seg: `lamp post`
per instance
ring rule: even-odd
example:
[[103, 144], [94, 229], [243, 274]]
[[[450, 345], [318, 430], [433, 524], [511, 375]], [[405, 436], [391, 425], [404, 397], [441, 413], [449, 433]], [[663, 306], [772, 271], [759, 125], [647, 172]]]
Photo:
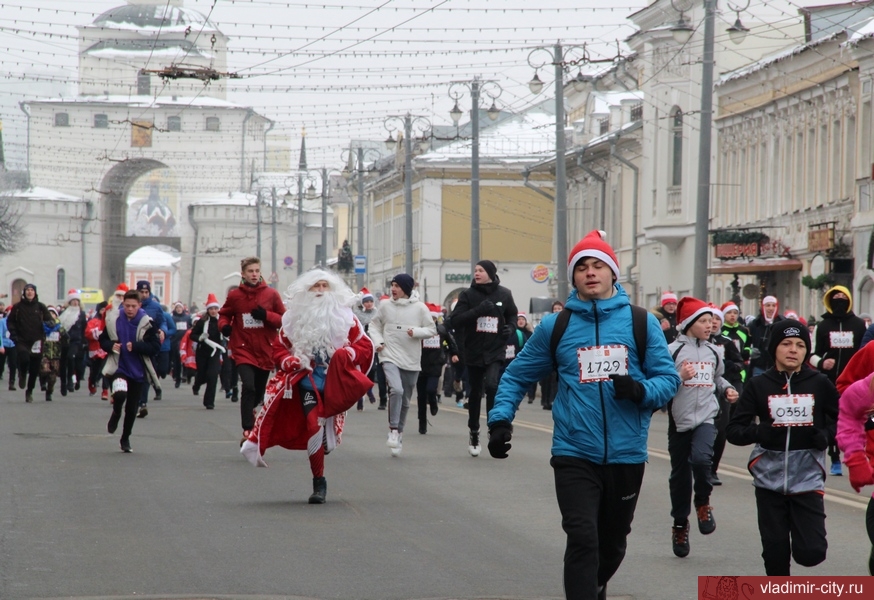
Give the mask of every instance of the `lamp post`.
[[486, 94], [492, 101], [487, 113], [492, 121], [496, 120], [500, 113], [495, 101], [501, 94], [503, 90], [496, 82], [476, 77], [472, 80], [464, 81], [453, 81], [450, 86], [449, 94], [455, 101], [454, 107], [450, 112], [450, 116], [457, 127], [463, 111], [458, 107], [458, 101], [463, 95], [462, 87], [468, 88], [471, 98], [471, 110], [470, 115], [472, 144], [471, 151], [471, 272], [480, 260], [481, 243], [480, 238], [480, 201], [479, 152], [479, 106], [481, 94]]
[[412, 136], [414, 127], [422, 133], [422, 138], [417, 143], [421, 151], [426, 150], [429, 143], [428, 139], [424, 136], [424, 132], [431, 129], [431, 123], [426, 117], [407, 114], [403, 116], [389, 116], [384, 123], [389, 135], [385, 143], [387, 149], [391, 152], [395, 150], [397, 143], [392, 133], [402, 125], [404, 129], [404, 206], [405, 232], [405, 272], [413, 277], [413, 229], [412, 206]]
[[285, 182], [286, 192], [284, 195], [284, 200], [287, 205], [291, 205], [296, 194], [297, 198], [297, 255], [295, 259], [297, 262], [297, 276], [301, 275], [303, 271], [303, 239], [305, 229], [303, 215], [304, 193], [309, 198], [314, 197], [315, 193], [314, 178], [312, 173], [303, 171], [299, 171], [296, 178], [287, 178]]
[[[568, 256], [567, 221], [567, 193], [565, 155], [566, 151], [564, 100], [564, 73], [571, 66], [590, 62], [585, 47], [572, 46], [564, 47], [558, 42], [552, 48], [551, 63], [543, 62], [538, 63], [533, 60], [534, 54], [549, 52], [547, 47], [536, 48], [529, 53], [528, 64], [535, 69], [535, 75], [529, 83], [529, 90], [536, 95], [543, 89], [543, 84], [536, 71], [546, 64], [552, 64], [554, 68], [555, 86], [555, 114], [556, 148], [555, 203], [556, 249], [558, 267], [555, 272], [559, 298], [563, 301], [568, 296], [569, 288], [566, 269], [561, 268], [562, 262]], [[566, 59], [572, 52], [582, 52], [582, 58], [575, 60]], [[579, 73], [577, 80], [583, 77]]]
[[341, 175], [339, 171], [322, 167], [321, 172], [321, 242], [319, 260], [320, 264], [323, 269], [327, 269], [327, 201], [329, 197], [330, 180], [330, 176]]
[[[700, 124], [695, 222], [695, 232], [692, 293], [695, 297], [706, 301], [709, 255], [708, 249], [710, 202], [713, 86], [715, 31], [715, 20], [718, 0], [703, 0], [704, 12], [704, 33], [702, 57], [701, 97], [700, 106]], [[693, 29], [685, 20], [684, 11], [671, 0], [673, 8], [680, 13], [680, 20], [671, 30], [674, 38], [678, 43], [685, 44], [691, 37]], [[729, 6], [738, 15], [735, 24], [727, 30], [730, 38], [736, 44], [742, 42], [749, 30], [740, 22], [739, 14], [749, 6], [749, 0], [744, 7]]]
[[[380, 153], [374, 148], [364, 148], [359, 146], [355, 151], [353, 156], [352, 148], [345, 150], [343, 154], [349, 153], [344, 160], [348, 166], [352, 161], [352, 156], [355, 157], [355, 170], [357, 173], [357, 217], [356, 250], [358, 256], [365, 256], [364, 241], [364, 162], [369, 152], [376, 160], [381, 157]], [[356, 276], [356, 285], [359, 290], [364, 287], [365, 273], [358, 273]]]

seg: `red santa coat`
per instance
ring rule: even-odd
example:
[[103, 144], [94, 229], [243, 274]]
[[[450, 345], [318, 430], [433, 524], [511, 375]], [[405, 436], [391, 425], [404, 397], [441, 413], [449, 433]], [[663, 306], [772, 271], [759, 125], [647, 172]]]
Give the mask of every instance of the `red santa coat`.
[[[229, 341], [229, 349], [237, 365], [249, 364], [266, 371], [273, 370], [272, 351], [272, 344], [281, 325], [281, 318], [286, 309], [278, 292], [261, 281], [256, 287], [243, 283], [237, 288], [230, 291], [226, 300], [219, 312], [219, 330], [230, 324], [232, 331]], [[251, 311], [259, 306], [267, 311], [266, 323], [252, 318]]]
[[191, 329], [188, 329], [180, 340], [179, 349], [180, 359], [183, 367], [187, 368], [196, 369], [196, 359], [194, 347], [191, 338]]
[[311, 370], [301, 369], [298, 359], [292, 355], [290, 342], [281, 331], [273, 344], [273, 357], [277, 372], [267, 384], [263, 406], [256, 420], [254, 428], [241, 448], [241, 452], [253, 465], [266, 467], [263, 457], [265, 451], [275, 445], [291, 450], [308, 450], [311, 454], [324, 444], [326, 455], [340, 443], [345, 420], [345, 413], [373, 384], [366, 376], [372, 366], [374, 347], [359, 320], [355, 316], [347, 337], [346, 345], [335, 352], [328, 364], [324, 394], [317, 394], [317, 406], [305, 416], [302, 407], [300, 382], [306, 377], [311, 377]]
[[86, 337], [88, 344], [89, 357], [101, 359], [105, 358], [107, 354], [100, 346], [99, 339], [105, 327], [104, 317], [98, 316], [89, 320], [86, 325]]

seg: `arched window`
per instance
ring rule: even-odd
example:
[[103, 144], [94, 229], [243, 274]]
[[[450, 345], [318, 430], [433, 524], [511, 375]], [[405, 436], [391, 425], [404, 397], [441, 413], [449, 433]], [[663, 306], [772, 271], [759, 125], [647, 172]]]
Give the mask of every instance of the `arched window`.
[[671, 168], [671, 186], [677, 187], [682, 185], [683, 134], [683, 112], [676, 106], [672, 112], [671, 127], [671, 143], [670, 154], [671, 158], [670, 162]]
[[59, 268], [56, 274], [56, 284], [57, 290], [56, 299], [62, 299], [66, 298], [65, 289], [66, 291], [66, 278], [65, 269]]

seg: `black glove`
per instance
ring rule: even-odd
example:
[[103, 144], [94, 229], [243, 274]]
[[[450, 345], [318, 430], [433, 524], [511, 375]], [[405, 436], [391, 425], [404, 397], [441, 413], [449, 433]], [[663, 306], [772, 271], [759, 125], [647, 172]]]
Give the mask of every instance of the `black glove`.
[[506, 421], [500, 421], [489, 427], [489, 437], [488, 446], [489, 452], [493, 458], [500, 459], [507, 458], [507, 453], [511, 447], [510, 441], [512, 437], [512, 425]]
[[510, 324], [506, 324], [503, 329], [503, 333], [505, 338], [509, 338], [515, 331], [515, 327]]
[[228, 325], [223, 326], [221, 329], [221, 334], [226, 337], [230, 337], [230, 336], [232, 332], [232, 326], [228, 324]]
[[253, 318], [262, 321], [266, 321], [267, 317], [267, 311], [260, 306], [256, 306], [250, 313]]
[[814, 446], [817, 450], [827, 450], [829, 443], [828, 437], [825, 431], [820, 429], [816, 429], [812, 437], [812, 442]]
[[759, 423], [757, 427], [756, 434], [756, 441], [761, 445], [766, 445], [770, 444], [772, 436], [771, 433], [772, 427], [768, 424], [763, 423]]
[[494, 303], [489, 300], [485, 300], [477, 306], [476, 310], [476, 314], [480, 316], [485, 315], [491, 312], [495, 307]]
[[645, 394], [645, 388], [640, 382], [636, 381], [629, 375], [623, 375], [613, 374], [609, 376], [614, 385], [615, 398], [620, 399], [627, 399], [639, 404], [643, 401]]

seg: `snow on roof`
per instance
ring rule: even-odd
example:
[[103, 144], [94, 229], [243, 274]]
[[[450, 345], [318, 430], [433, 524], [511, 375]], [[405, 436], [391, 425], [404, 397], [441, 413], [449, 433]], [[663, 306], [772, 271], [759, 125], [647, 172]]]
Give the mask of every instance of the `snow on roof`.
[[140, 267], [169, 267], [179, 263], [181, 261], [181, 257], [172, 253], [167, 252], [151, 246], [146, 246], [138, 249], [131, 253], [126, 260], [126, 266], [129, 268], [133, 266]]
[[759, 60], [724, 74], [719, 79], [716, 84], [717, 87], [734, 80], [746, 77], [771, 65], [801, 54], [807, 50], [818, 46], [824, 43], [834, 40], [841, 35], [845, 35], [845, 31], [841, 30], [819, 39], [806, 43], [793, 46], [766, 56]]
[[[532, 159], [541, 157], [555, 152], [555, 115], [539, 110], [528, 110], [491, 127], [481, 128], [479, 136], [480, 160], [484, 163], [513, 163], [528, 162]], [[417, 164], [423, 164], [462, 160], [470, 161], [472, 140], [457, 140], [416, 157]]]
[[213, 55], [195, 47], [190, 48], [186, 48], [181, 45], [174, 47], [167, 47], [153, 50], [142, 48], [133, 49], [131, 48], [102, 48], [94, 50], [86, 50], [85, 52], [88, 56], [103, 59], [122, 59], [141, 60], [145, 57], [150, 57], [154, 59], [175, 59], [186, 54], [188, 58], [201, 58], [212, 59]]
[[33, 187], [23, 190], [13, 190], [0, 193], [1, 196], [31, 200], [49, 200], [54, 201], [77, 202], [83, 201], [82, 198], [74, 196], [58, 191], [47, 188], [39, 187]]
[[643, 91], [620, 91], [604, 92], [596, 91], [591, 94], [594, 100], [594, 113], [610, 113], [610, 106], [620, 106], [623, 101], [628, 100], [642, 101], [644, 97]]
[[150, 96], [120, 95], [80, 96], [76, 96], [60, 98], [45, 98], [28, 101], [29, 104], [45, 103], [68, 104], [122, 104], [128, 106], [146, 107], [157, 106], [181, 106], [185, 107], [241, 109], [247, 107], [213, 97], [201, 96], [194, 97], [188, 96], [160, 96], [154, 99]]
[[[189, 203], [194, 206], [254, 206], [257, 198], [257, 191], [250, 192], [252, 193], [235, 192], [231, 192], [225, 195], [198, 199]], [[321, 198], [305, 198], [303, 202], [303, 208], [304, 212], [313, 213], [321, 213]], [[281, 206], [284, 201], [286, 207], [297, 209], [297, 195], [290, 201], [285, 198], [283, 189], [282, 194], [277, 188], [277, 206]], [[262, 202], [269, 205], [271, 201], [270, 191], [266, 190], [262, 192]], [[329, 203], [326, 210], [329, 215], [334, 213]]]
[[130, 4], [114, 8], [99, 15], [90, 27], [99, 27], [108, 29], [142, 31], [146, 32], [151, 30], [163, 33], [176, 32], [183, 32], [189, 27], [204, 31], [217, 32], [218, 30], [203, 14], [193, 9], [178, 6], [160, 5]]
[[866, 39], [874, 37], [874, 18], [871, 18], [863, 25], [856, 30], [843, 45], [846, 46], [854, 46]]

